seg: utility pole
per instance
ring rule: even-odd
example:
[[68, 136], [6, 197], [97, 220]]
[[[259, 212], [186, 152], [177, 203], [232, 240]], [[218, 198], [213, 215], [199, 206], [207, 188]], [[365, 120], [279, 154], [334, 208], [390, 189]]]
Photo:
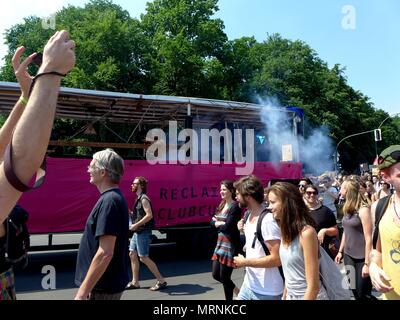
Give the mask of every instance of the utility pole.
[[378, 129], [374, 129], [372, 130], [366, 131], [354, 134], [347, 136], [341, 140], [339, 142], [336, 146], [334, 157], [334, 166], [335, 172], [337, 172], [338, 154], [338, 148], [341, 143], [345, 140], [352, 137], [368, 133], [374, 132]]
[[[378, 157], [377, 142], [382, 140], [381, 129], [381, 128], [385, 121], [389, 119], [390, 118], [400, 115], [400, 113], [396, 113], [391, 115], [390, 115], [383, 120], [378, 127], [379, 128], [375, 130], [380, 130], [379, 131], [379, 137], [377, 137], [377, 131], [376, 131], [375, 136], [375, 144], [376, 158]], [[380, 139], [377, 139], [378, 138]]]
[[389, 119], [389, 118], [394, 117], [398, 115], [400, 115], [400, 113], [396, 113], [391, 115], [390, 115], [384, 119], [378, 127], [378, 129], [380, 129], [384, 122]]

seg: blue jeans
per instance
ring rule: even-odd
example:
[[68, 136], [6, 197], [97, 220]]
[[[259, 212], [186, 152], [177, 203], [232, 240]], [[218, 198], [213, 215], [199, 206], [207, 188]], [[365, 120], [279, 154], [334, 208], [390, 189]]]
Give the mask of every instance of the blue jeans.
[[237, 300], [280, 300], [282, 299], [282, 295], [270, 296], [272, 295], [265, 295], [257, 293], [253, 291], [248, 287], [246, 283], [243, 283], [243, 284], [238, 295]]
[[151, 240], [151, 236], [152, 234], [151, 230], [144, 230], [139, 233], [135, 232], [132, 237], [130, 243], [129, 251], [133, 252], [137, 252], [138, 256], [141, 257], [145, 257], [149, 256], [149, 252]]

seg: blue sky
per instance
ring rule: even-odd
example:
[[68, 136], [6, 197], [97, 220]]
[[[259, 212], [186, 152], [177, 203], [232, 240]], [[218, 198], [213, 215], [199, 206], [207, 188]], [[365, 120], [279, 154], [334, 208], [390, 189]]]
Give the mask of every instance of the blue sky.
[[[226, 33], [230, 40], [244, 36], [253, 36], [259, 41], [265, 40], [268, 34], [279, 33], [285, 38], [304, 41], [314, 49], [322, 60], [326, 61], [330, 67], [337, 63], [346, 68], [345, 74], [350, 85], [370, 98], [376, 107], [393, 114], [400, 111], [400, 0], [392, 0], [291, 0], [220, 0], [216, 16], [224, 21]], [[4, 30], [17, 23], [22, 23], [22, 18], [29, 15], [48, 16], [67, 4], [82, 6], [89, 1], [79, 0], [54, 0], [50, 3], [46, 0], [8, 0], [3, 5], [0, 23], [0, 31], [3, 35]], [[130, 12], [131, 16], [139, 18], [140, 14], [145, 12], [147, 0], [113, 0]], [[6, 49], [3, 45], [0, 49], [0, 57], [4, 55]]]

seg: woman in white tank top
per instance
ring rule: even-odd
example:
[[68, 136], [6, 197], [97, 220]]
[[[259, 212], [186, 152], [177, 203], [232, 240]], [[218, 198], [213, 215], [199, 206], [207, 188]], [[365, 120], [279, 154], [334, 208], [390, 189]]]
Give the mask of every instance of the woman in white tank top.
[[314, 228], [315, 223], [310, 215], [309, 210], [306, 206], [300, 193], [294, 185], [284, 182], [278, 182], [269, 188], [268, 197], [271, 210], [281, 229], [281, 234], [280, 257], [285, 277], [285, 290], [283, 295], [283, 299], [288, 300], [327, 300], [328, 298], [325, 290], [320, 281], [318, 255], [319, 245], [316, 232]]

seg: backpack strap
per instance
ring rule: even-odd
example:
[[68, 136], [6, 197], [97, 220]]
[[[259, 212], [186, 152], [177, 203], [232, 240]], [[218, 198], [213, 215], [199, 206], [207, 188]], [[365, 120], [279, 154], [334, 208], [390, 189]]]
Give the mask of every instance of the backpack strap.
[[5, 152], [4, 161], [4, 169], [5, 175], [9, 183], [17, 190], [21, 192], [25, 192], [30, 191], [37, 188], [44, 182], [46, 167], [46, 158], [44, 157], [41, 167], [38, 170], [36, 174], [36, 179], [35, 184], [31, 187], [27, 186], [22, 182], [20, 180], [15, 173], [12, 162], [12, 140], [6, 148]]
[[[264, 218], [270, 211], [266, 208], [264, 208], [259, 217], [257, 223], [256, 230], [252, 244], [252, 249], [253, 247], [254, 249], [256, 240], [258, 240], [260, 243], [264, 251], [266, 256], [270, 255], [270, 252], [266, 244], [262, 235], [262, 229], [261, 231], [262, 226], [262, 222]], [[281, 265], [280, 267], [279, 265], [278, 269], [283, 280], [284, 282], [285, 280], [283, 270]]]
[[385, 212], [390, 200], [391, 196], [392, 195], [390, 195], [380, 199], [379, 200], [376, 207], [375, 214], [375, 221], [373, 235], [373, 249], [376, 249], [376, 246], [379, 234], [379, 223]]
[[252, 248], [254, 248], [255, 243], [256, 239], [259, 241], [266, 255], [270, 255], [269, 249], [268, 248], [265, 243], [264, 239], [262, 235], [262, 231], [261, 229], [262, 225], [262, 221], [268, 212], [265, 208], [261, 213], [258, 219], [257, 224], [255, 235], [252, 245]]

